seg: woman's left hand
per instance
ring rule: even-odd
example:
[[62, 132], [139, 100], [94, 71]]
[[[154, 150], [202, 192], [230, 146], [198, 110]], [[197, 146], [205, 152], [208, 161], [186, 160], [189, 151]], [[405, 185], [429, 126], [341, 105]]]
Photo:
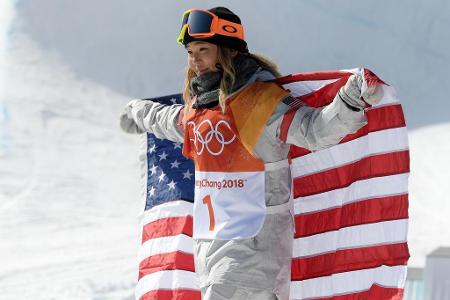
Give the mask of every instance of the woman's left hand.
[[368, 86], [361, 94], [361, 96], [365, 102], [371, 105], [375, 105], [381, 102], [382, 98], [384, 94], [382, 87], [382, 85], [371, 85], [373, 86]]
[[376, 105], [382, 100], [383, 94], [382, 84], [374, 84], [367, 87], [363, 87], [364, 83], [363, 75], [357, 73], [350, 76], [346, 84], [339, 91], [339, 95], [341, 99], [349, 105], [356, 108], [363, 109], [366, 107], [366, 103], [370, 105]]

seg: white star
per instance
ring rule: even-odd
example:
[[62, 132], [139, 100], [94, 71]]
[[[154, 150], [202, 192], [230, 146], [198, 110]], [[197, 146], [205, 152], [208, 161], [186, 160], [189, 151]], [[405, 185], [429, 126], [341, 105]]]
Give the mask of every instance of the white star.
[[157, 167], [153, 164], [152, 168], [150, 168], [151, 174], [152, 175], [156, 174]]
[[181, 143], [176, 142], [175, 144], [174, 142], [174, 149], [178, 149], [177, 148], [181, 149], [182, 147], [181, 148]]
[[173, 103], [171, 104], [176, 104], [177, 100], [176, 102], [176, 98], [172, 98], [169, 100]]
[[175, 189], [175, 187], [176, 183], [172, 180], [171, 182], [167, 184], [169, 186], [169, 190]]
[[165, 176], [167, 175], [163, 172], [162, 172], [159, 177], [159, 182], [163, 181]]
[[186, 178], [188, 178], [190, 180], [192, 175], [194, 174], [190, 173], [189, 169], [184, 173], [183, 174], [183, 179]]
[[165, 160], [167, 158], [168, 154], [164, 153], [166, 152], [164, 150], [163, 153], [157, 156], [161, 157], [160, 158], [160, 160]]
[[152, 186], [150, 190], [151, 191], [148, 191], [150, 197], [154, 195], [155, 194], [155, 190], [157, 190]]
[[180, 164], [176, 159], [172, 164], [171, 162], [171, 168], [178, 168]]
[[150, 155], [151, 153], [156, 152], [156, 146], [154, 143], [153, 145], [149, 150]]

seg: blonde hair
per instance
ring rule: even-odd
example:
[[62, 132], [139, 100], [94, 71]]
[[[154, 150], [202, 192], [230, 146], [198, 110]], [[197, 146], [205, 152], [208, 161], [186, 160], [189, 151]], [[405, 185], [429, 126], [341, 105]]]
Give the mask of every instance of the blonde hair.
[[[219, 87], [219, 105], [221, 108], [222, 112], [225, 112], [226, 102], [228, 95], [236, 80], [236, 75], [233, 62], [236, 52], [230, 48], [218, 46], [218, 64], [220, 64], [223, 74]], [[184, 120], [186, 119], [186, 116], [192, 105], [193, 100], [190, 93], [190, 87], [192, 78], [195, 77], [195, 72], [187, 66], [185, 76], [183, 91], [183, 99], [185, 103]], [[276, 78], [281, 77], [278, 67], [275, 63], [263, 55], [248, 53], [246, 54], [242, 54], [254, 59], [255, 59], [262, 68], [271, 72]]]

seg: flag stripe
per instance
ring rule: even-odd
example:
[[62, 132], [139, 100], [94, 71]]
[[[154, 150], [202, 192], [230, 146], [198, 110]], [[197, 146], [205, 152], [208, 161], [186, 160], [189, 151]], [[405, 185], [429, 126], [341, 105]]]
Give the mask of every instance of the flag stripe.
[[[198, 291], [199, 289], [196, 280], [196, 274], [192, 272], [188, 271], [178, 270], [171, 270], [169, 271], [163, 271], [152, 273], [148, 275], [144, 276], [138, 281], [135, 292], [136, 299], [139, 299], [146, 294], [150, 292], [156, 292], [160, 290], [183, 290]], [[189, 298], [179, 298], [182, 299], [191, 299]]]
[[[299, 215], [295, 216], [295, 223], [296, 229], [295, 238], [310, 236], [316, 234], [356, 225], [367, 224], [378, 222], [408, 218], [408, 195], [393, 196], [380, 198], [375, 198], [347, 204], [342, 207], [310, 214]], [[370, 211], [370, 214], [366, 213]]]
[[403, 151], [408, 149], [408, 141], [406, 138], [406, 127], [397, 128], [375, 132], [357, 139], [336, 146], [330, 149], [326, 149], [314, 152], [314, 155], [307, 155], [293, 159], [291, 167], [293, 174], [296, 178], [312, 174], [317, 173], [323, 170], [327, 170], [351, 163], [360, 160], [364, 157], [385, 153], [389, 153], [397, 151]]
[[158, 290], [149, 292], [143, 295], [139, 300], [201, 300], [201, 295], [200, 291], [183, 289], [176, 289], [174, 290]]
[[346, 204], [361, 201], [372, 198], [407, 194], [408, 182], [408, 178], [409, 174], [399, 174], [388, 176], [378, 177], [357, 181], [347, 187], [326, 192], [309, 196], [296, 198], [294, 201], [294, 211], [296, 215], [301, 214], [308, 214], [314, 212], [340, 207]]
[[281, 141], [285, 143], [287, 140], [288, 133], [289, 129], [297, 111], [297, 108], [293, 108], [284, 114], [282, 121], [280, 125], [280, 129], [279, 138]]
[[[369, 290], [371, 286], [375, 284], [382, 287], [391, 288], [403, 288], [406, 277], [406, 266], [383, 266], [375, 268], [354, 271], [341, 273], [300, 281], [293, 281], [291, 284], [291, 299], [309, 299], [324, 298], [336, 295], [348, 295], [354, 293], [360, 293]], [[388, 298], [379, 298], [371, 297], [370, 299], [390, 299]]]
[[294, 281], [326, 276], [333, 274], [377, 267], [384, 265], [392, 266], [397, 265], [405, 265], [409, 256], [408, 248], [406, 243], [397, 243], [394, 244], [366, 247], [352, 249], [338, 250], [334, 252], [316, 256], [299, 259], [294, 259], [292, 263], [292, 280]]
[[337, 250], [347, 249], [403, 242], [406, 240], [407, 226], [407, 219], [387, 221], [370, 224], [357, 225], [323, 233], [294, 240], [293, 247], [293, 258], [299, 258], [308, 257], [321, 254], [330, 253]]
[[148, 274], [160, 271], [167, 270], [182, 270], [194, 272], [195, 270], [194, 263], [194, 259], [192, 254], [186, 253], [179, 251], [175, 251], [175, 252], [160, 254], [149, 257], [140, 262], [139, 267], [139, 279]]
[[182, 234], [189, 236], [192, 236], [192, 229], [193, 221], [192, 216], [184, 216], [182, 217], [170, 217], [157, 220], [152, 222], [145, 225], [143, 229], [142, 242], [146, 242], [147, 240], [161, 237], [172, 236]]
[[387, 129], [397, 128], [406, 126], [405, 120], [400, 104], [390, 104], [385, 106], [377, 108], [372, 108], [366, 111], [366, 116], [368, 120], [368, 124], [363, 127], [355, 133], [348, 135], [342, 139], [340, 143], [344, 143], [355, 139], [370, 133], [379, 131]]
[[337, 79], [353, 74], [352, 70], [335, 70], [315, 72], [305, 72], [288, 75], [281, 78], [276, 79], [275, 81], [283, 86], [290, 83], [294, 83], [301, 84], [302, 82], [315, 80], [314, 81], [330, 80]]
[[409, 172], [409, 151], [401, 151], [397, 152], [376, 155], [363, 158], [356, 162], [337, 168], [299, 178], [294, 178], [294, 198], [311, 195], [349, 186], [353, 182], [374, 177], [385, 176], [396, 174]]
[[193, 203], [188, 201], [180, 200], [176, 200], [168, 202], [153, 207], [150, 209], [145, 211], [142, 217], [142, 225], [145, 226], [145, 225], [163, 218], [182, 217], [192, 216], [192, 209]]
[[178, 236], [173, 236], [157, 238], [149, 240], [143, 243], [140, 248], [138, 256], [139, 262], [151, 256], [167, 253], [179, 251], [186, 253], [193, 254], [193, 247], [192, 238], [184, 235], [176, 235]]
[[[318, 298], [314, 298], [314, 300], [362, 300], [373, 299], [377, 300], [381, 299], [398, 300], [402, 300], [403, 298], [404, 290], [400, 288], [390, 288], [381, 286], [374, 284], [369, 290], [353, 293], [341, 295], [338, 295], [330, 297]], [[308, 298], [311, 300], [313, 298]]]

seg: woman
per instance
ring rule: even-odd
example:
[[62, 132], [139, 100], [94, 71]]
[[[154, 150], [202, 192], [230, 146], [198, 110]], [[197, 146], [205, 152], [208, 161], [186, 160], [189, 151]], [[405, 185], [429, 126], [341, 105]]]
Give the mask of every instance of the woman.
[[360, 91], [363, 78], [359, 75], [352, 75], [330, 105], [319, 109], [298, 105], [289, 127], [281, 140], [281, 124], [293, 101], [298, 101], [275, 83], [265, 82], [280, 76], [276, 66], [265, 58], [249, 53], [240, 18], [225, 7], [217, 7], [209, 10], [189, 10], [184, 13], [182, 27], [178, 41], [186, 47], [188, 64], [183, 95], [185, 105], [165, 105], [146, 100], [132, 100], [126, 107], [121, 117], [121, 128], [128, 133], [150, 132], [161, 138], [183, 143], [183, 154], [195, 160], [196, 178], [194, 209], [195, 268], [204, 299], [289, 299], [293, 234], [294, 230], [291, 207], [291, 175], [288, 159], [291, 144], [314, 150], [337, 144], [344, 136], [361, 128], [367, 122], [364, 113], [365, 101], [374, 105], [380, 98], [376, 90], [370, 90], [363, 96]]

